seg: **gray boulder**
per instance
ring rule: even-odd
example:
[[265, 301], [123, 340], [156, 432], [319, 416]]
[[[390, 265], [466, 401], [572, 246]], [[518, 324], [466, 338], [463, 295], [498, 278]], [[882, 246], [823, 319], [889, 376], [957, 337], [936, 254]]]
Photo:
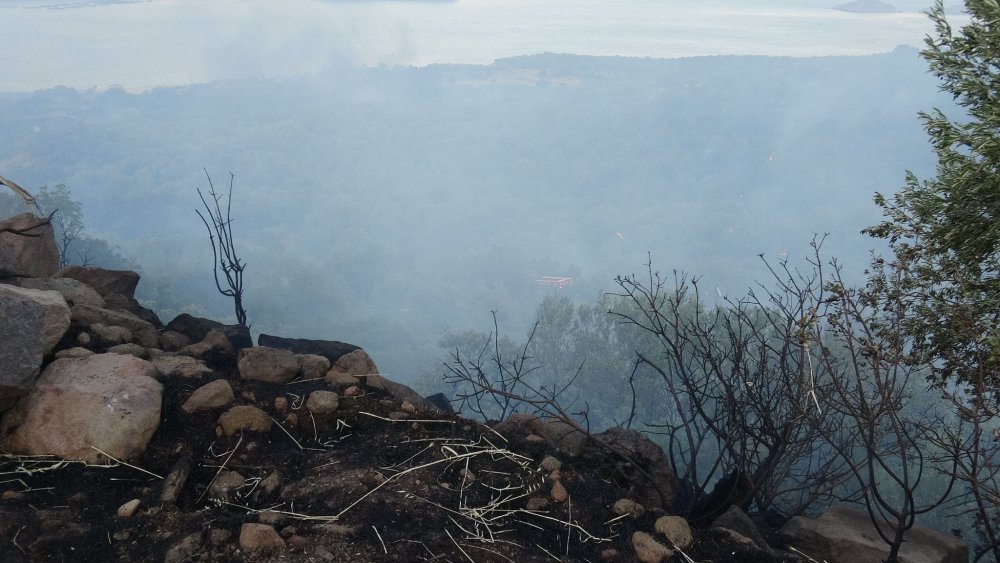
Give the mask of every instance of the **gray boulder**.
[[33, 455], [53, 454], [61, 458], [96, 463], [106, 461], [96, 448], [119, 459], [131, 459], [141, 454], [158, 427], [161, 413], [162, 385], [155, 379], [156, 369], [148, 362], [130, 355], [100, 354], [85, 358], [56, 360], [46, 367], [29, 393], [5, 414], [0, 425], [0, 446], [14, 453]]
[[296, 377], [299, 373], [299, 362], [291, 351], [260, 346], [241, 350], [238, 355], [237, 363], [241, 378], [279, 384], [286, 383]]
[[[48, 224], [32, 230], [29, 236], [16, 235], [8, 232], [0, 233], [0, 279], [16, 277], [34, 277], [39, 278], [50, 277], [58, 271], [59, 253], [55, 240], [52, 226]], [[40, 219], [31, 213], [24, 213], [0, 222], [0, 229], [8, 228], [20, 230], [38, 223]]]
[[[818, 560], [853, 562], [882, 561], [888, 556], [889, 548], [876, 531], [866, 511], [842, 505], [832, 507], [817, 518], [794, 517], [779, 530], [779, 537], [786, 545], [790, 545]], [[916, 525], [905, 533], [899, 556], [900, 563], [967, 563], [969, 556], [969, 548], [961, 539], [921, 526]]]
[[31, 302], [41, 316], [41, 334], [43, 349], [43, 355], [49, 353], [61, 339], [69, 327], [70, 315], [70, 310], [64, 298], [57, 292], [20, 288], [15, 286], [0, 284], [0, 314], [0, 318], [6, 318], [6, 322], [16, 324], [19, 319], [9, 315], [4, 306], [17, 302]]
[[55, 292], [20, 288], [0, 284], [0, 398], [9, 398], [26, 394], [37, 376], [45, 355], [51, 352], [69, 327], [69, 309], [61, 295]]

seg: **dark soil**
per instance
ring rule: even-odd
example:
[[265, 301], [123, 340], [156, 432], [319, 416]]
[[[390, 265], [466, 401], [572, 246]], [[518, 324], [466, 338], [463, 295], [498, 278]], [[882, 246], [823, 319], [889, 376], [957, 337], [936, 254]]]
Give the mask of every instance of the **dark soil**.
[[[615, 518], [609, 507], [628, 492], [600, 465], [576, 466], [562, 455], [561, 479], [570, 499], [532, 512], [526, 509], [528, 498], [549, 496], [553, 482], [537, 467], [545, 451], [542, 445], [517, 452], [487, 426], [431, 411], [404, 413], [400, 402], [379, 391], [368, 390], [356, 397], [342, 397], [336, 414], [313, 418], [301, 404], [311, 390], [332, 388], [322, 380], [276, 385], [242, 381], [231, 367], [201, 380], [165, 380], [163, 421], [144, 455], [127, 465], [88, 466], [45, 458], [0, 457], [0, 560], [7, 562], [207, 561], [230, 562], [311, 561], [497, 561], [635, 561], [629, 538], [636, 529], [651, 532], [658, 513], [650, 509], [638, 520]], [[266, 433], [248, 433], [227, 438], [216, 436], [215, 414], [185, 415], [179, 407], [197, 387], [221, 375], [230, 380], [239, 404], [254, 404], [282, 423]], [[705, 531], [685, 553], [694, 561], [787, 561]], [[239, 547], [240, 526], [263, 521], [275, 525], [289, 546], [247, 553]], [[175, 504], [160, 502], [165, 476], [186, 456], [193, 467]], [[218, 499], [206, 492], [223, 465], [243, 476], [243, 485]], [[141, 499], [139, 510], [130, 518], [117, 517], [118, 507], [132, 499]], [[275, 399], [284, 396], [295, 423], [276, 411]], [[280, 489], [268, 493], [265, 478], [280, 473]], [[686, 561], [679, 553], [670, 561]]]

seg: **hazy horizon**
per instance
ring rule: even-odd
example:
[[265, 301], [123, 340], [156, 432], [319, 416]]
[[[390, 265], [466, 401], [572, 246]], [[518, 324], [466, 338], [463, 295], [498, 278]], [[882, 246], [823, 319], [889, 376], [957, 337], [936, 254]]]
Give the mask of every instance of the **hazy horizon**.
[[898, 45], [920, 46], [931, 25], [923, 12], [930, 3], [908, 0], [893, 3], [903, 11], [895, 14], [854, 14], [831, 9], [839, 0], [806, 0], [791, 4], [769, 0], [747, 2], [659, 0], [573, 2], [569, 0], [456, 0], [452, 2], [390, 1], [308, 1], [289, 3], [264, 0], [222, 0], [206, 3], [177, 0], [151, 0], [144, 2], [96, 2], [8, 0], [0, 3], [0, 18], [5, 24], [5, 44], [0, 56], [0, 91], [30, 91], [58, 86], [86, 89], [119, 86], [131, 91], [249, 77], [292, 77], [340, 67], [423, 66], [438, 64], [490, 64], [498, 59], [543, 53], [664, 58], [720, 55], [813, 56], [865, 55], [892, 51]]

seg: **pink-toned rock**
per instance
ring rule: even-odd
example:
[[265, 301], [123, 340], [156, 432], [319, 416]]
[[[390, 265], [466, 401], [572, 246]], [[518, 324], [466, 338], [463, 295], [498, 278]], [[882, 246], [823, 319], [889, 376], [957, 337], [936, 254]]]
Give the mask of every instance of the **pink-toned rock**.
[[650, 534], [640, 531], [632, 533], [631, 541], [635, 551], [636, 559], [644, 563], [660, 563], [674, 556], [674, 551], [655, 540]]
[[655, 531], [667, 537], [676, 548], [685, 549], [693, 543], [693, 536], [689, 524], [684, 518], [677, 516], [662, 516], [656, 520], [654, 527]]
[[628, 516], [635, 519], [641, 518], [645, 512], [644, 506], [630, 499], [621, 499], [616, 501], [612, 507], [612, 512], [619, 516]]
[[123, 518], [129, 518], [133, 516], [138, 508], [140, 504], [140, 499], [133, 499], [121, 505], [117, 510], [118, 517]]
[[218, 330], [212, 328], [201, 341], [184, 347], [178, 350], [178, 354], [192, 357], [196, 359], [208, 361], [215, 358], [224, 357], [231, 357], [233, 353], [233, 345], [227, 336]]
[[249, 551], [254, 551], [264, 549], [268, 549], [281, 548], [285, 547], [285, 542], [274, 528], [269, 525], [257, 523], [246, 523], [242, 525], [239, 540], [240, 548]]
[[[51, 224], [38, 227], [30, 231], [33, 236], [20, 236], [8, 232], [0, 233], [0, 278], [11, 277], [26, 277], [45, 278], [57, 273], [59, 262], [59, 253]], [[7, 228], [22, 230], [37, 224], [41, 220], [32, 213], [23, 213], [0, 222], [0, 229]]]
[[195, 390], [182, 406], [182, 410], [189, 414], [196, 412], [209, 411], [224, 408], [230, 405], [235, 399], [233, 390], [229, 382], [224, 379], [218, 379], [202, 386]]
[[73, 358], [81, 358], [91, 356], [95, 354], [93, 351], [80, 347], [75, 347], [57, 351], [54, 355], [56, 359]]
[[[866, 512], [845, 506], [833, 506], [817, 518], [794, 517], [779, 530], [781, 541], [793, 546], [817, 560], [852, 562], [873, 561], [884, 561], [888, 554], [888, 547], [875, 530]], [[961, 539], [916, 524], [905, 534], [899, 557], [900, 563], [967, 563], [970, 549]]]
[[565, 502], [568, 498], [568, 493], [564, 486], [562, 485], [561, 481], [554, 481], [551, 491], [551, 498], [556, 502], [560, 503]]
[[257, 432], [265, 432], [270, 430], [272, 423], [272, 419], [263, 411], [257, 407], [245, 405], [232, 407], [220, 416], [218, 420], [218, 433], [225, 436], [231, 436], [241, 430]]
[[135, 290], [140, 278], [137, 272], [122, 270], [113, 270], [91, 267], [72, 265], [64, 268], [55, 273], [54, 278], [69, 278], [77, 280], [91, 287], [99, 294], [105, 298], [113, 294], [121, 294], [133, 299]]
[[38, 455], [53, 454], [62, 458], [97, 463], [104, 460], [95, 447], [118, 459], [131, 459], [142, 453], [160, 423], [162, 386], [155, 378], [156, 370], [149, 362], [129, 355], [100, 354], [85, 358], [56, 360], [45, 368], [30, 393], [24, 397], [4, 416], [0, 430], [0, 446], [16, 453]]
[[214, 373], [211, 369], [207, 367], [203, 361], [184, 355], [162, 355], [153, 359], [152, 362], [157, 369], [161, 377], [166, 378], [171, 378], [194, 379]]
[[279, 384], [287, 383], [296, 377], [299, 372], [299, 363], [293, 353], [288, 350], [257, 346], [240, 350], [238, 357], [238, 366], [241, 378]]

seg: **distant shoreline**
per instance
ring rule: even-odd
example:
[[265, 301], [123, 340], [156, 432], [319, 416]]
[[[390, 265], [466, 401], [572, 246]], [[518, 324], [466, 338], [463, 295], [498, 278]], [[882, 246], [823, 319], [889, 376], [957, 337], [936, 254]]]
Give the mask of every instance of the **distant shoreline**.
[[832, 7], [834, 9], [840, 11], [856, 13], [899, 13], [900, 9], [879, 0], [856, 0], [851, 2]]

